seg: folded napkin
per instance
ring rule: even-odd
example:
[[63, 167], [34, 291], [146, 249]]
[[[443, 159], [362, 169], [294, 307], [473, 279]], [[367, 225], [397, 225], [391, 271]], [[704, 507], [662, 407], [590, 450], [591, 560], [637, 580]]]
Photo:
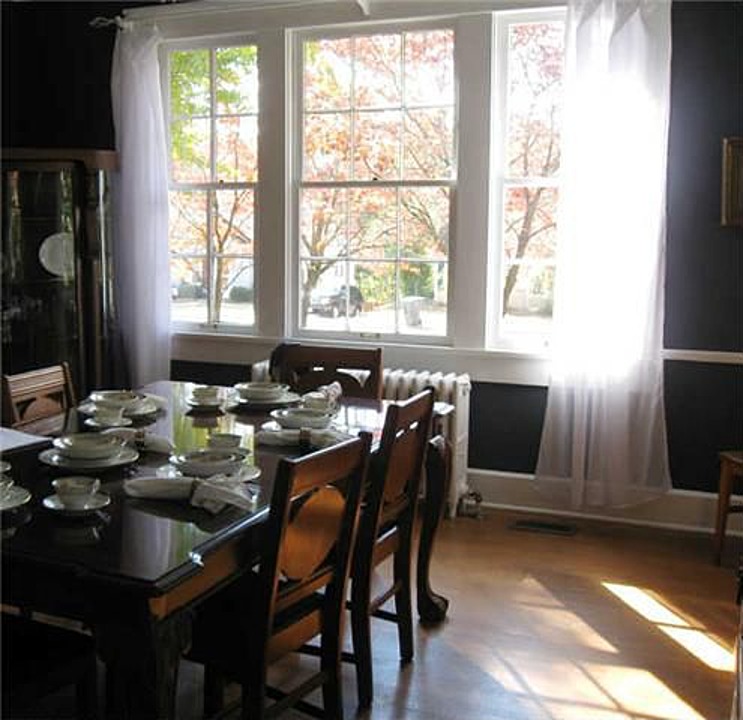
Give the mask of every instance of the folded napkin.
[[[300, 437], [300, 430], [296, 429], [273, 429], [265, 427], [255, 434], [256, 441], [260, 444], [278, 446], [285, 446], [298, 445]], [[309, 445], [315, 448], [322, 448], [330, 446], [351, 438], [355, 436], [338, 430], [331, 429], [309, 430]]]
[[101, 431], [101, 434], [109, 434], [120, 438], [128, 444], [144, 450], [150, 452], [166, 454], [171, 453], [174, 447], [171, 441], [166, 437], [144, 431], [131, 428], [112, 428]]
[[169, 407], [169, 403], [168, 399], [162, 396], [152, 393], [145, 392], [144, 394], [145, 398], [157, 406], [158, 410], [165, 410]]
[[124, 490], [127, 495], [140, 499], [189, 500], [191, 505], [203, 508], [214, 514], [219, 513], [227, 504], [250, 510], [254, 510], [260, 487], [252, 483], [244, 483], [238, 476], [215, 475], [205, 479], [185, 476], [166, 478], [155, 476], [131, 478], [124, 481]]

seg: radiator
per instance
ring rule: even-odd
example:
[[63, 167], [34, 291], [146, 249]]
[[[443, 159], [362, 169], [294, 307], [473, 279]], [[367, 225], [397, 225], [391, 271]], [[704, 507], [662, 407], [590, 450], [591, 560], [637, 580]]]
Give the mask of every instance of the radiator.
[[[398, 400], [406, 399], [430, 385], [435, 388], [435, 400], [448, 403], [454, 406], [454, 412], [443, 419], [442, 431], [452, 447], [452, 474], [447, 505], [448, 516], [453, 517], [456, 513], [460, 499], [468, 492], [467, 472], [469, 425], [469, 410], [471, 383], [469, 375], [465, 374], [384, 368], [383, 373], [383, 399]], [[257, 381], [269, 379], [269, 364], [267, 359], [252, 365], [251, 378]]]

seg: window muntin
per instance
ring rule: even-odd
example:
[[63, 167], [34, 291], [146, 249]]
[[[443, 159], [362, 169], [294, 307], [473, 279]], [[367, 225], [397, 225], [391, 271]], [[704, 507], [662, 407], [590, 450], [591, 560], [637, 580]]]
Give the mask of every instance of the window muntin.
[[499, 18], [499, 52], [495, 82], [502, 92], [500, 151], [495, 172], [499, 223], [498, 234], [498, 303], [497, 338], [500, 343], [515, 344], [527, 337], [546, 340], [550, 331], [555, 282], [558, 275], [557, 243], [557, 215], [559, 199], [560, 129], [564, 51], [564, 22], [560, 13], [539, 19], [526, 19], [513, 16]]
[[298, 193], [298, 269], [299, 329], [368, 334], [447, 336], [450, 210], [456, 173], [455, 140], [454, 33], [450, 28], [306, 38], [301, 43], [301, 89], [300, 93], [301, 175]]
[[170, 137], [170, 191], [171, 317], [174, 322], [186, 325], [200, 324], [249, 327], [254, 325], [254, 266], [256, 198], [258, 175], [258, 53], [255, 44], [172, 50], [168, 55], [169, 127]]

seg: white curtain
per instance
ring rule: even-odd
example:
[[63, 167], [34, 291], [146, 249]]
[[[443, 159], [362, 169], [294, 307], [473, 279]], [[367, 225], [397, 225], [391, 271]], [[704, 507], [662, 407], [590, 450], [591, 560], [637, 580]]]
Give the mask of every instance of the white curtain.
[[154, 380], [169, 378], [170, 360], [168, 230], [168, 164], [158, 58], [159, 33], [155, 27], [144, 27], [122, 22], [118, 33], [114, 52], [111, 83], [114, 121], [120, 170], [114, 184], [113, 204], [115, 284], [130, 385], [137, 387]]
[[555, 293], [553, 364], [536, 475], [540, 488], [568, 487], [573, 506], [616, 507], [648, 500], [670, 489], [664, 413], [662, 347], [664, 291], [666, 165], [671, 53], [670, 0], [569, 0], [566, 33], [566, 85], [559, 227], [559, 267]]

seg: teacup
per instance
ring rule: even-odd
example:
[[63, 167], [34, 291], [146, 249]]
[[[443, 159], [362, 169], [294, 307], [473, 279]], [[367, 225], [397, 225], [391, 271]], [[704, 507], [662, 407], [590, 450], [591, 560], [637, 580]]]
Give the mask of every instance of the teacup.
[[215, 448], [235, 448], [239, 447], [242, 438], [239, 434], [223, 433], [212, 433], [209, 438], [208, 443], [209, 446]]
[[124, 415], [124, 407], [110, 404], [99, 404], [97, 403], [94, 410], [93, 416], [96, 421], [102, 425], [114, 425], [119, 424], [122, 422]]
[[84, 510], [100, 487], [100, 479], [86, 476], [69, 476], [56, 479], [52, 481], [52, 485], [60, 501], [67, 509], [76, 510]]
[[304, 407], [320, 410], [333, 410], [334, 403], [322, 392], [313, 391], [305, 394], [302, 398]]
[[218, 397], [219, 388], [215, 386], [200, 386], [194, 388], [192, 392], [193, 398], [199, 402], [204, 403], [217, 401]]

